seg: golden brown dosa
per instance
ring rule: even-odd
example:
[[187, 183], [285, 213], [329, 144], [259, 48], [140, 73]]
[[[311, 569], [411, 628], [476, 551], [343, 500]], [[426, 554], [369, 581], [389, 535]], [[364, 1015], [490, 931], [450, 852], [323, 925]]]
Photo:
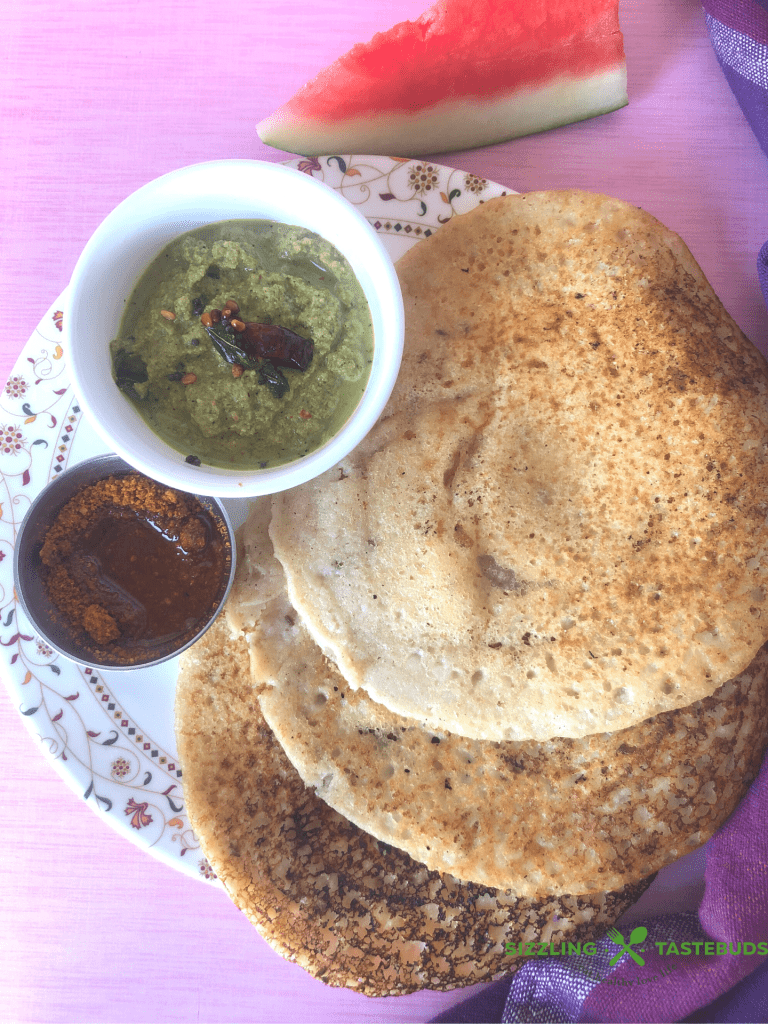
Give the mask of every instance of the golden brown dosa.
[[285, 593], [283, 571], [270, 549], [264, 505], [258, 505], [243, 530], [244, 549], [229, 620], [249, 637], [254, 681], [262, 684], [257, 697], [264, 717], [305, 783], [340, 813], [379, 839], [400, 847], [428, 867], [530, 897], [545, 894], [598, 892], [636, 882], [705, 842], [736, 808], [759, 769], [768, 738], [768, 648], [763, 647], [746, 671], [720, 687], [712, 696], [617, 732], [545, 741], [478, 741], [424, 728], [374, 702], [363, 690], [353, 691], [311, 638]]
[[348, 682], [394, 712], [467, 737], [502, 742], [617, 731], [705, 698], [748, 666], [767, 637], [766, 576], [768, 569], [768, 367], [729, 316], [683, 242], [650, 215], [619, 200], [576, 191], [504, 197], [454, 219], [410, 251], [398, 264], [406, 308], [406, 354], [396, 390], [381, 422], [339, 466], [318, 479], [276, 497], [270, 534], [287, 573], [289, 597], [319, 646], [331, 656]]
[[249, 656], [244, 640], [232, 640], [222, 618], [182, 657], [176, 702], [176, 729], [188, 814], [207, 858], [234, 900], [275, 950], [329, 985], [348, 987], [370, 995], [394, 995], [425, 988], [450, 989], [513, 973], [524, 960], [504, 954], [504, 942], [574, 942], [596, 939], [640, 896], [648, 883], [629, 887], [620, 893], [522, 899], [482, 886], [465, 884], [426, 869], [401, 852], [381, 844], [341, 817], [303, 785], [260, 715], [249, 674]]

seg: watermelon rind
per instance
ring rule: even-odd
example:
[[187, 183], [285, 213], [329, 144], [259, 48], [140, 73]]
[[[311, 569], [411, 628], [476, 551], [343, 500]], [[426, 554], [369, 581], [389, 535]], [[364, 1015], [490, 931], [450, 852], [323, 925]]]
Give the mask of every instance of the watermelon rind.
[[259, 123], [256, 131], [263, 142], [277, 149], [308, 156], [340, 151], [405, 156], [444, 153], [481, 147], [547, 130], [617, 110], [628, 103], [626, 65], [621, 64], [586, 77], [562, 76], [553, 81], [493, 99], [453, 98], [417, 111], [371, 111], [362, 116], [331, 121], [320, 121], [300, 116], [286, 105]]

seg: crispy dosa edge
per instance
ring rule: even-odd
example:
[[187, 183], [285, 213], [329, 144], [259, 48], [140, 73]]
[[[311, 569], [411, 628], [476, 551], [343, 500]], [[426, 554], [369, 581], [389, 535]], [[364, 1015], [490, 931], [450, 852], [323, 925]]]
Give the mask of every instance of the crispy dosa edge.
[[603, 893], [589, 897], [547, 897], [537, 900], [517, 899], [484, 886], [466, 884], [424, 868], [399, 851], [380, 843], [341, 817], [304, 786], [261, 717], [250, 676], [248, 649], [244, 639], [232, 640], [223, 617], [182, 657], [176, 702], [176, 733], [188, 813], [204, 852], [234, 902], [282, 957], [299, 965], [326, 984], [347, 987], [371, 996], [401, 994], [425, 988], [449, 989], [509, 975], [521, 966], [523, 959], [504, 955], [505, 941], [582, 942], [598, 938], [644, 891], [650, 879], [616, 893]]

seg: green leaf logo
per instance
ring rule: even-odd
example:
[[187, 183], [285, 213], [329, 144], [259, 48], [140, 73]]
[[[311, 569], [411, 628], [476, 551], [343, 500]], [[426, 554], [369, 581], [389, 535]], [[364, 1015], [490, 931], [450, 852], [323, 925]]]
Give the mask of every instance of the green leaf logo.
[[633, 929], [628, 942], [626, 942], [622, 934], [614, 927], [608, 930], [608, 935], [611, 940], [621, 948], [609, 962], [609, 966], [615, 966], [626, 951], [637, 964], [643, 966], [645, 962], [641, 955], [630, 947], [635, 944], [643, 941], [647, 938], [648, 932], [647, 928], [642, 925]]

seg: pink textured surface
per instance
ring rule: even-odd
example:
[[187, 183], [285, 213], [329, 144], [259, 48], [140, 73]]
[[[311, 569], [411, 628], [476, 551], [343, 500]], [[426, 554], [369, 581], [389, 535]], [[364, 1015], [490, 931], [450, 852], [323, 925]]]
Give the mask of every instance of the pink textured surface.
[[[221, 157], [286, 158], [260, 144], [253, 127], [315, 73], [354, 43], [427, 6], [419, 0], [333, 0], [321, 5], [298, 0], [230, 0], [216, 4], [195, 0], [114, 0], [110, 3], [28, 0], [4, 6], [0, 19], [0, 314], [0, 376], [7, 377], [20, 350], [49, 304], [62, 291], [83, 243], [105, 214], [130, 191], [162, 172], [199, 160]], [[0, 876], [0, 1021], [425, 1021], [469, 993], [423, 994], [379, 1001], [326, 988], [276, 957], [222, 894], [174, 873], [117, 836], [53, 772], [4, 693], [0, 689], [0, 824], [3, 840]], [[503, 145], [439, 157], [444, 162], [522, 190], [574, 186], [613, 194], [646, 208], [683, 236], [732, 315], [763, 352], [768, 348], [768, 320], [754, 270], [757, 249], [768, 236], [768, 166], [716, 65], [697, 0], [622, 0], [621, 15], [629, 69], [630, 106], [605, 117]]]

